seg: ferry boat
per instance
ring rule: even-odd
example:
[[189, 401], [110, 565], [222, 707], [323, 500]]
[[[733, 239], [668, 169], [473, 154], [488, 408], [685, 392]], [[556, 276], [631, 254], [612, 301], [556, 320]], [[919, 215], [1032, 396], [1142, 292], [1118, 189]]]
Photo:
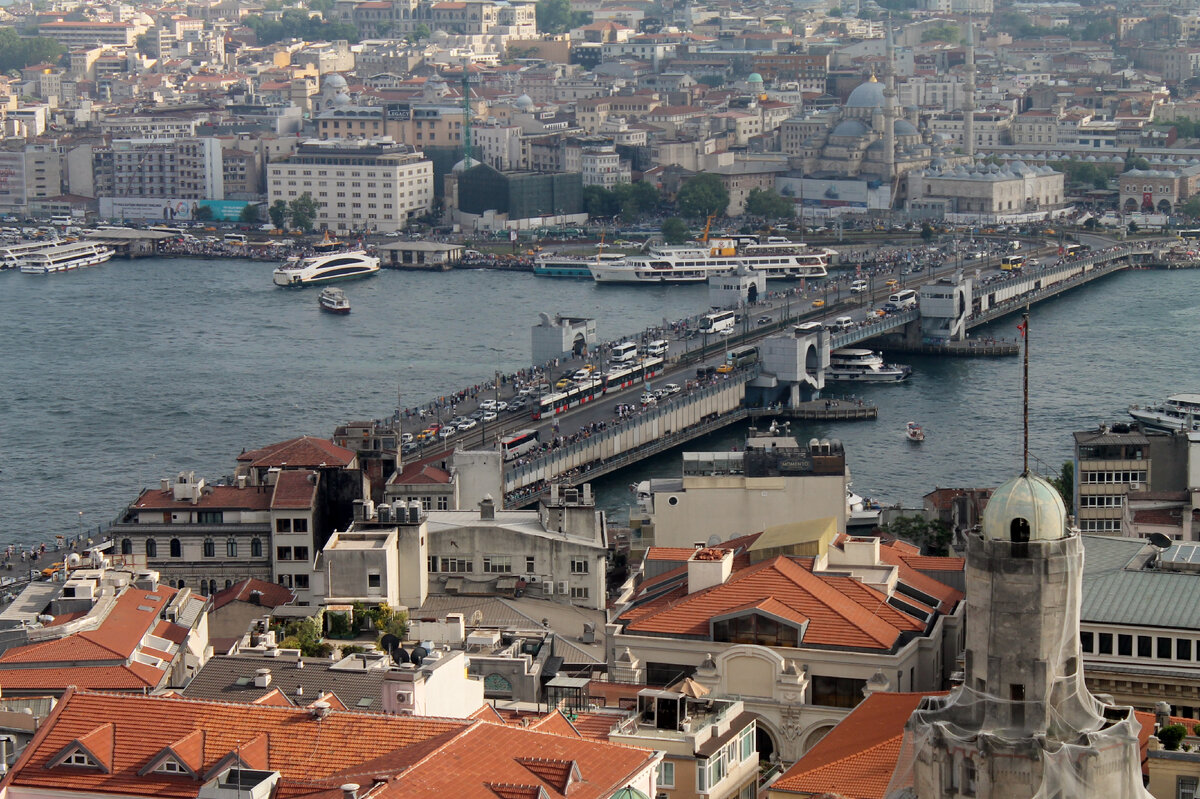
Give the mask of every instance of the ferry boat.
[[899, 382], [909, 378], [912, 368], [906, 365], [885, 364], [881, 355], [869, 349], [851, 348], [843, 348], [831, 352], [829, 366], [826, 371], [826, 380], [833, 381], [862, 382]]
[[300, 287], [370, 276], [380, 271], [379, 259], [361, 250], [314, 256], [302, 259], [290, 259], [274, 271], [273, 278], [275, 284], [282, 287]]
[[1176, 431], [1200, 431], [1200, 393], [1182, 393], [1169, 396], [1166, 401], [1158, 404], [1143, 406], [1133, 405], [1128, 408], [1129, 414], [1146, 428], [1171, 432]]
[[925, 437], [923, 430], [920, 425], [912, 421], [909, 421], [906, 426], [905, 433], [907, 439], [911, 442], [918, 443], [923, 441]]
[[332, 237], [328, 229], [321, 240], [313, 245], [313, 250], [319, 254], [330, 254], [344, 249], [347, 246], [342, 242]]
[[104, 263], [113, 257], [114, 249], [92, 242], [75, 242], [54, 246], [26, 255], [21, 263], [20, 272], [27, 274], [44, 274], [58, 272], [63, 272]]
[[27, 256], [66, 243], [65, 241], [56, 238], [47, 240], [31, 241], [25, 241], [0, 247], [0, 269], [16, 269], [20, 267]]
[[742, 267], [753, 269], [768, 278], [817, 278], [826, 276], [832, 251], [799, 243], [750, 244], [739, 246], [734, 239], [717, 239], [684, 245], [653, 245], [647, 255], [629, 256], [615, 263], [590, 263], [589, 270], [596, 282], [643, 283], [692, 283], [706, 281], [709, 276], [730, 274]]
[[327, 312], [337, 314], [349, 314], [351, 310], [349, 301], [345, 294], [341, 289], [334, 287], [326, 287], [319, 295], [318, 302], [321, 309]]
[[596, 256], [589, 258], [581, 256], [550, 253], [539, 254], [534, 263], [534, 276], [592, 278], [590, 266], [594, 264], [603, 265], [613, 265], [624, 261], [627, 257], [621, 253], [606, 253], [600, 252]]

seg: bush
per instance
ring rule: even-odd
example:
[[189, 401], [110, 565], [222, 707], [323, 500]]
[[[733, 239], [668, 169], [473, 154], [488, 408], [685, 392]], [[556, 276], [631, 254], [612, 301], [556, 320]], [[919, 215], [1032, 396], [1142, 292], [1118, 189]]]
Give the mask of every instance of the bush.
[[1179, 750], [1181, 742], [1187, 736], [1187, 730], [1185, 726], [1181, 724], [1173, 724], [1162, 727], [1156, 735], [1166, 750], [1174, 751]]

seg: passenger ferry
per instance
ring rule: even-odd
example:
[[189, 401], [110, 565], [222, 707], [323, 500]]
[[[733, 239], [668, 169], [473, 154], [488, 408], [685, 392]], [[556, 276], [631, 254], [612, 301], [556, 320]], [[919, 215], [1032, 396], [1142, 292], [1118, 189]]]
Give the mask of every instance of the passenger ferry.
[[273, 272], [273, 279], [275, 284], [282, 287], [300, 287], [370, 276], [380, 271], [379, 259], [361, 250], [314, 256], [302, 259], [291, 259]]
[[1165, 402], [1154, 405], [1143, 406], [1133, 405], [1128, 410], [1129, 414], [1146, 428], [1167, 431], [1200, 431], [1200, 393], [1180, 393], [1168, 397]]
[[833, 381], [860, 382], [901, 382], [911, 375], [911, 366], [885, 364], [881, 355], [869, 349], [851, 348], [833, 350], [830, 355], [830, 362], [825, 374], [826, 380]]
[[58, 238], [46, 240], [36, 241], [25, 241], [0, 247], [0, 269], [18, 269], [28, 255], [39, 252], [66, 243]]
[[581, 256], [547, 253], [539, 254], [535, 260], [533, 273], [537, 276], [591, 278], [590, 265], [600, 265], [609, 266], [621, 263], [627, 258], [623, 253], [605, 253], [601, 252], [591, 258]]
[[92, 242], [76, 242], [67, 244], [60, 244], [25, 255], [19, 270], [26, 274], [44, 274], [56, 272], [63, 272], [104, 263], [113, 257], [114, 249]]
[[318, 301], [320, 308], [327, 312], [337, 314], [349, 314], [351, 311], [351, 306], [348, 299], [345, 294], [341, 289], [334, 287], [325, 287], [319, 296]]
[[616, 263], [589, 263], [591, 276], [598, 282], [643, 283], [690, 283], [706, 281], [709, 276], [731, 274], [742, 266], [754, 270], [769, 278], [825, 278], [833, 251], [822, 248], [814, 248], [801, 243], [746, 244], [739, 247], [734, 239], [716, 239], [685, 245], [653, 245], [647, 255], [629, 256]]

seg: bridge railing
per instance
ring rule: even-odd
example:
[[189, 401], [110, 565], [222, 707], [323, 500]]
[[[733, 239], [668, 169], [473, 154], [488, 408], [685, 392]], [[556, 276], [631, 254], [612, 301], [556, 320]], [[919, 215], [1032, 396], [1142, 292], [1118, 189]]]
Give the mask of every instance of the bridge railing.
[[575, 456], [627, 432], [636, 426], [655, 422], [685, 406], [709, 398], [732, 386], [747, 382], [759, 373], [755, 367], [731, 375], [729, 380], [723, 380], [697, 388], [684, 395], [678, 395], [663, 403], [626, 419], [610, 421], [606, 429], [591, 432], [585, 437], [550, 450], [538, 456], [504, 469], [504, 484], [506, 492], [535, 481], [543, 471], [553, 466], [556, 461], [571, 462]]
[[902, 311], [896, 312], [868, 321], [853, 329], [834, 334], [830, 338], [830, 349], [836, 349], [848, 346], [892, 331], [914, 321], [919, 318], [919, 311], [916, 307]]

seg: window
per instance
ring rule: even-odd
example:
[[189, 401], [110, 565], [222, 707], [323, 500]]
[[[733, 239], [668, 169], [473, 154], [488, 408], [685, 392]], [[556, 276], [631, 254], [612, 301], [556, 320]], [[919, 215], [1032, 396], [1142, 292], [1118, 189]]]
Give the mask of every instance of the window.
[[262, 557], [263, 553], [262, 541], [257, 537], [252, 539], [251, 544], [251, 557]]
[[1099, 654], [1107, 655], [1111, 655], [1113, 651], [1113, 635], [1110, 633], [1100, 633], [1098, 637], [1099, 645]]
[[308, 533], [308, 520], [305, 518], [292, 519], [292, 532], [297, 533]]
[[170, 557], [174, 558], [178, 558], [182, 557], [182, 549], [180, 540], [176, 538], [170, 539], [169, 547]]
[[1189, 661], [1192, 659], [1192, 641], [1189, 639], [1176, 639], [1176, 660]]
[[589, 595], [589, 588], [585, 586], [576, 587], [578, 586], [572, 586], [570, 590], [572, 599], [587, 599]]
[[1152, 639], [1150, 636], [1140, 635], [1137, 638], [1138, 657], [1147, 658], [1152, 657]]
[[437, 498], [437, 510], [443, 511], [448, 509], [448, 497], [444, 495], [439, 495]]
[[145, 548], [147, 557], [157, 557], [157, 544], [155, 539], [151, 538], [146, 540]]
[[526, 556], [525, 561], [525, 569], [527, 573], [531, 574], [535, 572], [535, 556]]
[[659, 763], [656, 780], [656, 786], [662, 788], [675, 788], [675, 763], [664, 760]]
[[1127, 657], [1132, 656], [1132, 636], [1127, 634], [1119, 634], [1117, 638], [1118, 644], [1118, 655]]
[[298, 574], [294, 576], [295, 580], [295, 588], [300, 589], [309, 589], [309, 575], [303, 574]]
[[292, 547], [280, 546], [277, 549], [277, 560], [281, 561], [292, 560]]
[[381, 577], [379, 573], [373, 572], [368, 574], [367, 585], [368, 583], [368, 588], [381, 588]]
[[469, 573], [473, 572], [473, 564], [472, 560], [465, 558], [441, 558], [441, 571], [445, 573]]
[[287, 533], [291, 531], [292, 520], [287, 518], [278, 518], [276, 521], [276, 533]]
[[1156, 657], [1162, 659], [1171, 659], [1172, 643], [1172, 639], [1165, 637], [1158, 637], [1156, 640]]
[[865, 680], [860, 679], [820, 676], [813, 676], [812, 681], [812, 704], [834, 707], [856, 707], [863, 699], [862, 690], [865, 685]]
[[121, 555], [133, 555], [133, 547], [131, 539], [127, 538], [123, 538], [121, 542]]
[[507, 556], [484, 556], [483, 561], [483, 571], [486, 573], [512, 573], [511, 557]]
[[1197, 799], [1198, 792], [1200, 792], [1200, 781], [1197, 777], [1183, 776], [1177, 777], [1177, 799]]
[[590, 565], [589, 561], [586, 559], [572, 559], [571, 564], [571, 574], [588, 574]]
[[1088, 631], [1081, 631], [1080, 636], [1082, 652], [1089, 653], [1094, 652], [1094, 636], [1092, 632]]
[[963, 794], [970, 796], [974, 796], [976, 792], [976, 768], [974, 763], [969, 760], [964, 760], [963, 765], [964, 774], [963, 779]]
[[223, 511], [199, 511], [197, 515], [197, 521], [201, 524], [223, 524]]
[[206, 538], [203, 543], [202, 549], [203, 557], [210, 558], [215, 557], [215, 547], [213, 539], [209, 538]]
[[307, 546], [298, 546], [293, 548], [293, 560], [307, 561], [309, 556], [307, 551], [309, 551]]
[[238, 555], [238, 544], [235, 538], [228, 538], [226, 544], [226, 553], [228, 558], [236, 558]]
[[93, 767], [97, 765], [90, 759], [86, 753], [79, 751], [75, 751], [61, 762], [65, 765]]

